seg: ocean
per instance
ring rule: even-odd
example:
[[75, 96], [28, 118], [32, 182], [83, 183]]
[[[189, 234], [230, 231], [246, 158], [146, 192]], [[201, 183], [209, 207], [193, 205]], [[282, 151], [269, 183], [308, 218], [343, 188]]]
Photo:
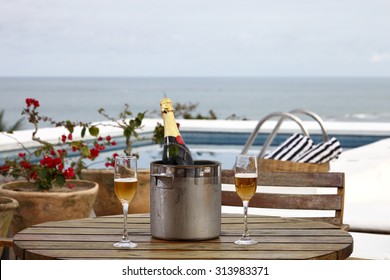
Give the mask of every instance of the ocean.
[[[57, 120], [69, 120], [90, 122], [104, 120], [103, 116], [98, 113], [98, 108], [103, 108], [113, 117], [117, 117], [126, 102], [133, 113], [148, 111], [150, 116], [159, 117], [157, 113], [159, 109], [159, 100], [164, 97], [170, 97], [174, 103], [178, 102], [184, 104], [192, 103], [197, 105], [194, 115], [198, 114], [207, 115], [211, 109], [219, 119], [224, 119], [234, 114], [241, 119], [259, 120], [269, 113], [277, 111], [289, 111], [293, 109], [302, 108], [315, 112], [325, 120], [352, 121], [390, 122], [390, 77], [376, 78], [261, 78], [254, 77], [188, 78], [70, 78], [4, 78], [0, 79], [0, 109], [5, 111], [3, 121], [10, 125], [22, 117], [20, 113], [25, 103], [25, 98], [29, 97], [38, 99], [41, 105], [40, 112]], [[25, 120], [22, 128], [32, 128]]]

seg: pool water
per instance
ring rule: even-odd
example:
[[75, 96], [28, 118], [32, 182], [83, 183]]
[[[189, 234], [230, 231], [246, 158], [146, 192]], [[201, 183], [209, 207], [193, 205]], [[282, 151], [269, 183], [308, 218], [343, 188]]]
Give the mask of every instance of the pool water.
[[[194, 160], [203, 160], [220, 161], [222, 169], [229, 169], [233, 167], [236, 155], [240, 154], [243, 146], [227, 145], [193, 145], [189, 146]], [[137, 153], [139, 156], [138, 164], [138, 168], [149, 168], [150, 162], [154, 161], [161, 160], [162, 156], [162, 147], [159, 145], [149, 145], [147, 146], [137, 147], [133, 149], [133, 153]], [[105, 158], [110, 156], [114, 153], [123, 154], [123, 150], [117, 150], [106, 152], [101, 154], [98, 160], [93, 161], [88, 164], [89, 168], [105, 168]], [[260, 147], [255, 146], [248, 152], [256, 154], [260, 151]]]

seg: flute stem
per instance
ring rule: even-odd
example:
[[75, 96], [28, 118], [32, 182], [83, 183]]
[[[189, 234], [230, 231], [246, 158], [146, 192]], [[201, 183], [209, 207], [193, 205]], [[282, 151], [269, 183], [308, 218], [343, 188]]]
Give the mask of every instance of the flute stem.
[[248, 232], [247, 217], [248, 211], [248, 207], [249, 201], [244, 200], [243, 202], [244, 216], [244, 232], [243, 237], [245, 238], [249, 237]]
[[251, 238], [248, 233], [248, 226], [247, 221], [248, 211], [248, 207], [249, 201], [243, 201], [244, 217], [244, 231], [242, 237], [234, 242], [235, 244], [244, 245], [250, 245], [255, 244], [258, 242], [256, 241], [251, 239]]
[[128, 237], [127, 221], [128, 209], [129, 204], [127, 202], [123, 202], [125, 203], [122, 203], [123, 207], [124, 223], [124, 229], [122, 238], [122, 242], [130, 242], [129, 238]]

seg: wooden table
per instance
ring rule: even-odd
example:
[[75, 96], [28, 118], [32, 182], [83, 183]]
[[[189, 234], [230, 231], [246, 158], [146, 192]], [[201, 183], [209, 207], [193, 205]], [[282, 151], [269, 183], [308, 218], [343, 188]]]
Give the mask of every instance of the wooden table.
[[259, 242], [255, 245], [247, 246], [236, 245], [232, 242], [236, 240], [242, 235], [243, 221], [242, 215], [223, 214], [222, 221], [222, 230], [220, 238], [206, 241], [187, 242], [158, 240], [150, 236], [150, 220], [148, 214], [129, 215], [128, 222], [129, 233], [131, 241], [138, 243], [138, 247], [134, 249], [116, 249], [111, 245], [120, 239], [123, 231], [123, 216], [109, 216], [67, 221], [43, 223], [24, 230], [14, 236], [14, 250], [17, 257], [21, 259], [177, 259], [346, 259], [353, 251], [353, 240], [350, 234], [333, 225], [322, 222], [304, 220], [300, 219], [263, 216], [252, 216], [248, 218], [250, 235]]

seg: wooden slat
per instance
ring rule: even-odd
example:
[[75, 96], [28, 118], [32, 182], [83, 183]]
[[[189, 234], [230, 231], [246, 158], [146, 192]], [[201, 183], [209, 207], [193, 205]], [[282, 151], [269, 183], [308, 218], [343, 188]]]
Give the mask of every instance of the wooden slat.
[[[170, 259], [186, 259], [190, 260], [197, 259], [233, 259], [237, 260], [244, 259], [262, 259], [283, 260], [288, 259], [292, 260], [315, 259], [337, 259], [337, 253], [331, 250], [319, 250], [305, 251], [301, 250], [297, 251], [294, 250], [250, 251], [243, 250], [232, 254], [232, 251], [176, 251], [154, 250], [148, 252], [148, 259], [167, 259], [168, 254]], [[32, 258], [36, 258], [49, 259], [53, 258], [66, 259], [143, 259], [145, 256], [145, 252], [139, 250], [134, 249], [130, 250], [78, 250], [77, 252], [73, 250], [32, 250], [27, 253], [25, 257]]]
[[[310, 237], [323, 236], [339, 238], [344, 237], [350, 238], [350, 235], [346, 232], [333, 229], [335, 228], [330, 229], [322, 228], [317, 229], [314, 227], [306, 226], [297, 226], [293, 225], [290, 227], [271, 227], [266, 225], [262, 228], [257, 226], [249, 225], [251, 235], [255, 235], [263, 237], [267, 236], [269, 237], [286, 238], [290, 236], [297, 237], [297, 236]], [[32, 240], [39, 241], [59, 240], [68, 241], [74, 240], [75, 241], [86, 241], [84, 240], [94, 241], [117, 240], [121, 236], [119, 231], [117, 234], [108, 234], [105, 232], [100, 231], [94, 234], [89, 234], [82, 232], [70, 234], [67, 231], [60, 234], [50, 232], [30, 234], [18, 234], [15, 238], [15, 242]], [[204, 242], [223, 242], [224, 236], [240, 236], [242, 233], [242, 226], [231, 226], [222, 229], [219, 239], [203, 241]], [[144, 234], [136, 233], [132, 233], [129, 235], [143, 242], [152, 242], [152, 239], [146, 231]]]
[[[340, 210], [342, 207], [342, 198], [338, 195], [308, 195], [290, 194], [268, 193], [256, 193], [251, 200], [249, 206], [251, 207], [266, 208], [289, 209], [300, 209], [323, 210]], [[222, 196], [222, 205], [238, 206], [242, 206], [242, 201], [235, 192], [231, 191], [223, 191]]]
[[[318, 173], [292, 172], [258, 172], [258, 185], [263, 186], [283, 186], [306, 187], [335, 187], [343, 185], [344, 177], [344, 173], [338, 172]], [[234, 170], [227, 170], [225, 169], [221, 171], [221, 182], [224, 184], [234, 184]]]
[[[152, 244], [150, 243], [139, 243], [136, 250], [161, 250], [196, 251], [238, 251], [242, 250], [242, 247], [238, 246], [232, 242], [218, 243], [201, 243], [184, 242], [180, 243], [170, 244], [169, 248], [163, 244], [157, 243]], [[72, 242], [66, 241], [61, 242], [56, 242], [56, 250], [112, 250], [117, 251], [118, 249], [113, 247], [111, 242], [86, 242], [76, 241]], [[288, 245], [289, 250], [300, 251], [320, 251], [341, 250], [345, 247], [345, 243], [330, 243], [326, 244], [310, 243], [292, 243]], [[261, 250], [268, 251], [280, 251], [285, 250], [286, 246], [284, 243], [268, 243], [260, 242], [253, 246], [249, 246], [244, 250], [249, 251], [257, 251]], [[42, 250], [53, 250], [53, 243], [43, 241], [25, 242], [27, 241], [19, 243], [27, 249]]]
[[283, 186], [306, 187], [337, 187], [343, 185], [344, 177], [344, 173], [333, 172], [325, 173], [303, 173], [278, 172], [274, 173], [259, 173], [258, 178], [258, 184], [265, 186], [269, 185], [272, 186]]
[[265, 193], [253, 196], [253, 204], [260, 205], [264, 208], [274, 208], [297, 209], [320, 210], [337, 210], [341, 209], [341, 202], [342, 198], [337, 195], [310, 195], [288, 194], [277, 194]]

